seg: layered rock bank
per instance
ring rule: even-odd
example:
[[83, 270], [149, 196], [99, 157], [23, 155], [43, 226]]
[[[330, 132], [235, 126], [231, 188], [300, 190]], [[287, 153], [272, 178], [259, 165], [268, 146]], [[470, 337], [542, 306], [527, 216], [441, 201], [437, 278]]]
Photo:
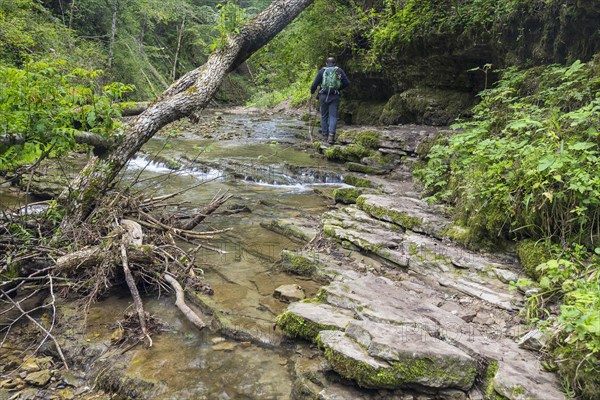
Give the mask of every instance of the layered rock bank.
[[[304, 251], [283, 253], [282, 268], [326, 282], [316, 297], [293, 303], [278, 318], [278, 326], [287, 336], [310, 341], [318, 346], [320, 365], [308, 368], [297, 367], [295, 398], [343, 399], [358, 398], [379, 399], [432, 398], [449, 399], [564, 399], [556, 375], [544, 370], [539, 354], [520, 347], [518, 342], [528, 331], [518, 314], [526, 299], [525, 291], [513, 290], [509, 283], [519, 281], [521, 268], [516, 258], [509, 254], [492, 254], [465, 247], [465, 231], [450, 220], [441, 209], [430, 206], [421, 200], [410, 176], [410, 168], [418, 151], [436, 132], [408, 127], [395, 128], [381, 136], [370, 157], [396, 153], [395, 163], [386, 180], [374, 175], [350, 173], [353, 177], [371, 182], [371, 192], [357, 196], [353, 204], [338, 206], [321, 217], [322, 234], [314, 236], [314, 227], [307, 228], [307, 237], [313, 237]], [[343, 146], [353, 146], [351, 139], [338, 149], [343, 153]], [[348, 169], [357, 170], [353, 161], [348, 164]], [[344, 384], [331, 384], [333, 377]], [[296, 366], [306, 362], [299, 356]], [[368, 157], [357, 164], [367, 165]]]

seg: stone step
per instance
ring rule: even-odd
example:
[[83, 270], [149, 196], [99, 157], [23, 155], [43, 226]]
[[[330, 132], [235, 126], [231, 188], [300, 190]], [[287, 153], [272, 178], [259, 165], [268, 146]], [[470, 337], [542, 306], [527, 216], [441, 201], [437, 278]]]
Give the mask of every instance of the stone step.
[[421, 200], [409, 197], [399, 196], [392, 196], [368, 194], [362, 194], [356, 201], [359, 208], [375, 218], [381, 220], [395, 224], [414, 232], [426, 234], [441, 239], [445, 237], [444, 233], [452, 223], [449, 219], [441, 215]]
[[304, 302], [296, 302], [291, 304], [284, 313], [278, 316], [277, 321], [277, 325], [287, 336], [294, 337], [300, 337], [310, 341], [315, 341], [319, 333], [324, 330], [344, 330], [349, 323], [355, 317], [351, 311], [324, 304]]
[[436, 389], [445, 388], [455, 388], [463, 390], [471, 389], [477, 375], [477, 361], [459, 349], [430, 335], [426, 330], [409, 325], [398, 326], [367, 321], [351, 321], [346, 329], [346, 336], [350, 337], [364, 348], [370, 356], [386, 361], [392, 365], [395, 372], [400, 375], [403, 386], [411, 386], [418, 385]]
[[[520, 348], [517, 343], [503, 336], [502, 332], [483, 332], [479, 327], [436, 305], [440, 297], [434, 290], [418, 283], [405, 281], [396, 282], [380, 276], [367, 274], [356, 279], [343, 279], [323, 287], [319, 299], [329, 304], [296, 303], [290, 306], [295, 318], [301, 318], [303, 327], [315, 327], [307, 338], [314, 340], [315, 332], [320, 332], [321, 343], [326, 349], [326, 356], [336, 372], [364, 387], [394, 388], [419, 386], [438, 389], [449, 388], [468, 390], [476, 377], [486, 378], [485, 391], [512, 399], [563, 399], [555, 375], [544, 371], [535, 354]], [[412, 368], [401, 368], [394, 363], [406, 356], [411, 358]], [[335, 326], [336, 334], [323, 332], [322, 328], [327, 325]], [[442, 370], [449, 371], [454, 369], [462, 371], [459, 376], [453, 373], [441, 374]], [[418, 377], [419, 366], [427, 372]], [[441, 353], [430, 353], [434, 348]]]
[[395, 389], [421, 387], [431, 389], [457, 388], [463, 390], [470, 390], [477, 376], [477, 361], [459, 350], [441, 341], [430, 336], [424, 331], [409, 327], [399, 327], [354, 321], [349, 326], [345, 334], [339, 331], [322, 331], [318, 339], [319, 343], [325, 350], [325, 356], [334, 370], [344, 377], [356, 380], [358, 384], [364, 387]]
[[506, 271], [517, 267], [490, 255], [478, 254], [451, 243], [443, 242], [434, 238], [416, 233], [399, 231], [394, 224], [375, 219], [363, 211], [352, 206], [326, 213], [323, 217], [324, 230], [327, 235], [336, 239], [343, 244], [347, 243], [383, 259], [396, 266], [404, 267], [423, 278], [451, 288], [505, 310], [512, 310], [523, 302], [523, 298], [519, 293], [512, 291], [498, 279], [498, 271]]

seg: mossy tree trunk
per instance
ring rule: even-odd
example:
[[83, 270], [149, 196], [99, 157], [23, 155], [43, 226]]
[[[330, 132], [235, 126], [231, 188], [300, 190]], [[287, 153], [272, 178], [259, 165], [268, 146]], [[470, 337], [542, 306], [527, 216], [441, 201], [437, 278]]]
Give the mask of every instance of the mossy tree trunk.
[[204, 65], [186, 74], [171, 86], [146, 110], [127, 126], [124, 141], [105, 158], [92, 157], [84, 169], [73, 181], [68, 189], [64, 191], [59, 200], [66, 212], [69, 222], [83, 221], [90, 213], [100, 198], [110, 187], [116, 177], [133, 155], [159, 130], [165, 125], [205, 108], [218, 89], [226, 74], [234, 69], [269, 41], [284, 28], [303, 10], [314, 0], [274, 0], [263, 12], [240, 28], [239, 33], [228, 35], [227, 42], [214, 51]]

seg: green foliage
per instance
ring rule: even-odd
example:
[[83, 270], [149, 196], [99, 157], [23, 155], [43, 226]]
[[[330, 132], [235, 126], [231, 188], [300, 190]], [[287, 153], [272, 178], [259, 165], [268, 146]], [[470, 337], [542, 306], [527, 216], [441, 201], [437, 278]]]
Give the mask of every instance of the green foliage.
[[91, 68], [94, 60], [96, 60], [99, 49], [94, 41], [79, 40], [57, 19], [38, 0], [1, 0], [0, 5], [0, 65], [21, 67], [28, 61], [41, 59], [50, 56], [55, 59], [64, 59], [84, 68]]
[[258, 105], [272, 105], [290, 99], [293, 106], [304, 104], [310, 99], [309, 88], [320, 67], [324, 66], [325, 58], [329, 55], [340, 54], [344, 48], [351, 45], [355, 22], [355, 15], [350, 6], [345, 2], [318, 0], [288, 26], [268, 44], [251, 57], [249, 63], [253, 73], [255, 84], [261, 89], [253, 96], [251, 103]]
[[75, 147], [73, 135], [80, 131], [87, 131], [104, 135], [115, 134], [121, 125], [116, 121], [120, 116], [120, 108], [114, 106], [115, 102], [120, 101], [126, 92], [133, 90], [131, 86], [115, 83], [100, 88], [97, 81], [102, 71], [91, 71], [78, 68], [70, 69], [65, 61], [43, 62], [28, 63], [24, 69], [0, 67], [0, 85], [3, 89], [0, 93], [0, 136], [17, 135], [25, 138], [25, 144], [0, 147], [0, 170], [47, 155], [58, 156]]
[[[600, 203], [600, 155], [598, 147], [600, 124], [600, 60], [596, 59], [586, 64], [577, 61], [567, 66], [554, 65], [526, 70], [507, 69], [495, 88], [483, 91], [481, 103], [475, 107], [473, 120], [455, 125], [460, 131], [449, 137], [443, 137], [432, 147], [427, 164], [417, 172], [432, 200], [452, 202], [465, 224], [480, 237], [532, 238], [519, 243], [518, 252], [524, 268], [538, 283], [541, 292], [531, 298], [528, 313], [531, 322], [550, 329], [555, 337], [553, 349], [558, 367], [569, 387], [587, 398], [595, 398], [600, 392], [600, 382], [597, 377], [600, 371], [600, 288], [599, 283], [600, 247], [592, 253], [587, 249], [597, 247]], [[554, 316], [545, 307], [553, 302], [560, 302], [560, 313]]]
[[217, 5], [219, 11], [217, 15], [215, 27], [219, 34], [219, 36], [213, 43], [210, 50], [221, 49], [227, 47], [227, 39], [229, 34], [234, 34], [239, 33], [239, 29], [248, 19], [244, 9], [239, 6], [235, 0], [228, 0], [227, 2]]
[[[453, 201], [462, 205], [458, 208], [468, 226], [479, 229], [483, 234], [490, 236], [511, 234], [533, 236], [540, 235], [567, 242], [572, 240], [589, 238], [600, 217], [596, 211], [600, 203], [600, 161], [597, 140], [600, 124], [600, 77], [598, 61], [587, 64], [577, 62], [565, 67], [556, 65], [520, 71], [515, 69], [506, 70], [497, 87], [483, 92], [481, 102], [474, 110], [473, 121], [458, 124], [454, 127], [465, 131], [448, 138], [448, 145], [440, 144], [432, 147], [427, 166], [418, 174], [435, 200]], [[473, 226], [481, 214], [496, 217], [486, 226]]]

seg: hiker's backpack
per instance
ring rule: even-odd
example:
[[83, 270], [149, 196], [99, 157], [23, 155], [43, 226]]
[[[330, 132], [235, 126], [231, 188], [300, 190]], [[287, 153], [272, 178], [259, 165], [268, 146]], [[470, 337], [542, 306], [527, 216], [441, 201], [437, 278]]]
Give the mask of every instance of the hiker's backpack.
[[341, 86], [341, 74], [338, 67], [334, 66], [335, 67], [324, 67], [324, 69], [322, 81], [321, 88], [327, 90], [329, 89], [334, 90], [339, 90]]

